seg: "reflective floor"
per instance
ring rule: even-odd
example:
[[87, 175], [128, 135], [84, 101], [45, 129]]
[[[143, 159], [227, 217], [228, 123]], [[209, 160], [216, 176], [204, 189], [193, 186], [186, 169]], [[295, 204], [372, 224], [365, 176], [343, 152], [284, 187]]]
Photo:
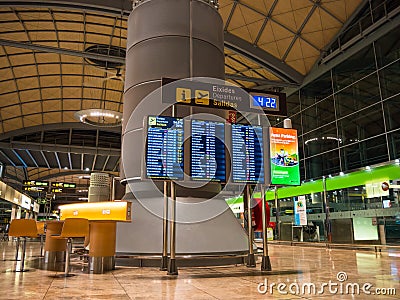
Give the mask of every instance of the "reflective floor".
[[26, 268], [30, 270], [24, 273], [14, 272], [20, 268], [20, 262], [15, 263], [15, 242], [1, 242], [0, 273], [0, 299], [245, 299], [356, 299], [400, 299], [400, 251], [385, 251], [376, 254], [375, 252], [276, 245], [269, 245], [272, 271], [260, 272], [260, 257], [255, 268], [249, 268], [242, 266], [191, 268], [179, 268], [179, 276], [170, 276], [156, 268], [117, 267], [115, 271], [104, 274], [87, 274], [87, 265], [76, 257], [72, 261], [72, 273], [77, 276], [66, 278], [55, 278], [54, 275], [62, 273], [63, 268], [62, 264], [53, 267], [45, 265], [42, 258], [38, 257], [40, 251], [39, 242], [28, 242]]

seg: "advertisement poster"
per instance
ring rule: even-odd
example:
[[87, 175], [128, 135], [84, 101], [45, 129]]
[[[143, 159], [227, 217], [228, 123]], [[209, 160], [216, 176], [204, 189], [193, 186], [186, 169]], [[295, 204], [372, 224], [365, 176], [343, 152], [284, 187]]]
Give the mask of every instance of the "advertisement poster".
[[299, 196], [297, 200], [294, 201], [294, 207], [295, 219], [294, 217], [295, 224], [296, 226], [300, 226], [307, 225], [306, 203], [306, 201], [305, 196]]
[[293, 129], [276, 128], [270, 127], [270, 149], [271, 171], [271, 184], [276, 185], [300, 185], [300, 173], [299, 162], [298, 147], [297, 130]]

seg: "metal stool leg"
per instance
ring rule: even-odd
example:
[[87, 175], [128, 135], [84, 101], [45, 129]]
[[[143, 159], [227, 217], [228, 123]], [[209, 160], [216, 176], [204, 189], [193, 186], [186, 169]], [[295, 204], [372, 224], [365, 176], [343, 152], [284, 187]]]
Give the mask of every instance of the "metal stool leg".
[[20, 239], [18, 236], [16, 244], [16, 253], [15, 260], [18, 261], [19, 248], [20, 244]]
[[69, 274], [70, 261], [70, 257], [72, 250], [72, 242], [71, 238], [68, 238], [67, 241], [67, 250], [66, 255], [65, 272], [65, 273], [66, 278]]
[[[26, 250], [26, 246], [27, 238], [25, 237], [23, 237], [22, 249], [21, 266], [19, 270], [16, 269], [15, 272], [25, 272], [30, 271], [25, 269], [24, 268], [25, 258]], [[19, 242], [18, 243], [19, 245]]]
[[22, 252], [21, 267], [20, 272], [24, 272], [24, 264], [25, 260], [26, 246], [26, 236], [23, 241], [23, 248]]
[[41, 234], [40, 237], [40, 257], [43, 257], [43, 234]]

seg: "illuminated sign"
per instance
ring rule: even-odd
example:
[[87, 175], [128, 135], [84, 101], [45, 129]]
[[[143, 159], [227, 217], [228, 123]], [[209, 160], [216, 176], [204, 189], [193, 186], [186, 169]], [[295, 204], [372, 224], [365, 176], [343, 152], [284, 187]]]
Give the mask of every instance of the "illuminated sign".
[[49, 182], [45, 181], [40, 181], [30, 180], [28, 181], [23, 181], [23, 185], [26, 186], [45, 187], [48, 187], [49, 186]]
[[63, 193], [63, 192], [62, 188], [52, 188], [51, 191], [53, 193]]
[[233, 110], [243, 112], [263, 113], [271, 115], [287, 116], [286, 99], [286, 94], [272, 91], [265, 93], [256, 90], [244, 89], [233, 85], [223, 84], [223, 81], [214, 83], [190, 80], [175, 80], [167, 78], [163, 78], [162, 83], [162, 99], [163, 103], [184, 105], [204, 107], [215, 109]]
[[293, 129], [276, 128], [270, 127], [270, 149], [271, 171], [271, 184], [276, 185], [300, 185], [300, 174], [299, 161], [298, 146], [297, 131]]
[[107, 201], [105, 202], [78, 203], [63, 205], [59, 206], [60, 212], [60, 219], [64, 220], [67, 218], [86, 218], [89, 220], [103, 220], [129, 222], [131, 221], [131, 202], [119, 201]]
[[57, 182], [52, 182], [51, 185], [52, 187], [67, 188], [76, 188], [76, 184], [74, 183]]
[[225, 132], [225, 123], [220, 122], [196, 120], [192, 120], [191, 125], [191, 180], [201, 180], [225, 182], [226, 175], [225, 148], [224, 144]]
[[183, 137], [184, 139], [183, 119], [163, 116], [149, 116], [147, 120], [146, 161], [145, 159], [146, 167], [146, 177], [153, 179], [175, 179], [182, 180], [184, 176], [183, 163]]
[[254, 93], [250, 93], [250, 94], [252, 98], [250, 101], [250, 107], [259, 107], [266, 111], [279, 111], [279, 95], [266, 94]]
[[30, 210], [31, 206], [31, 198], [28, 197], [24, 195], [22, 195], [21, 202], [21, 207], [25, 208], [26, 209]]
[[42, 191], [46, 188], [42, 187], [30, 186], [27, 186], [23, 187], [24, 192], [25, 191], [36, 192], [38, 192]]
[[233, 124], [232, 127], [232, 181], [235, 183], [264, 183], [263, 145], [262, 131], [262, 127], [238, 124]]
[[294, 217], [295, 225], [298, 226], [304, 226], [308, 224], [307, 222], [306, 205], [306, 200], [305, 196], [298, 196], [298, 199], [294, 201]]

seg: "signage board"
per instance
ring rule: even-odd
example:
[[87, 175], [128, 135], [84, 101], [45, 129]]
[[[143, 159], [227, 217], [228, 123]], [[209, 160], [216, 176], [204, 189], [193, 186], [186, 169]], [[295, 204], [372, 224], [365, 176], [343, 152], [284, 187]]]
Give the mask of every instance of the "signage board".
[[27, 197], [26, 195], [22, 195], [21, 198], [21, 207], [22, 207], [29, 210], [31, 209], [31, 198]]
[[225, 137], [225, 124], [222, 122], [199, 120], [191, 120], [191, 180], [203, 180], [221, 182], [226, 182], [225, 142], [224, 144]]
[[271, 185], [300, 185], [300, 173], [299, 160], [298, 147], [297, 130], [293, 129], [276, 128], [270, 127], [270, 150], [271, 172]]
[[286, 94], [277, 92], [270, 92], [266, 93], [255, 90], [243, 89], [237, 86], [191, 80], [187, 79], [176, 80], [168, 78], [162, 78], [162, 101], [163, 103], [205, 107], [215, 109], [235, 110], [242, 112], [264, 113], [270, 115], [287, 116], [286, 99]]
[[232, 182], [237, 183], [265, 183], [264, 173], [263, 148], [263, 141], [262, 126], [255, 126], [239, 124], [232, 124], [231, 129], [232, 145], [231, 158]]
[[145, 177], [152, 179], [169, 180], [167, 179], [183, 180], [184, 176], [183, 163], [184, 124], [183, 119], [164, 116], [148, 116], [146, 121], [147, 131], [145, 158]]
[[51, 187], [53, 187], [58, 188], [56, 187], [63, 188], [76, 188], [76, 184], [74, 183], [57, 182], [53, 182], [51, 183]]
[[40, 207], [39, 203], [35, 202], [33, 204], [33, 211], [37, 213], [39, 212], [40, 208]]
[[28, 186], [43, 187], [47, 187], [49, 186], [49, 182], [45, 181], [26, 180], [24, 180], [23, 183], [24, 186]]
[[299, 226], [303, 226], [307, 225], [306, 203], [306, 199], [305, 196], [298, 196], [298, 199], [294, 201], [294, 217], [295, 225]]

